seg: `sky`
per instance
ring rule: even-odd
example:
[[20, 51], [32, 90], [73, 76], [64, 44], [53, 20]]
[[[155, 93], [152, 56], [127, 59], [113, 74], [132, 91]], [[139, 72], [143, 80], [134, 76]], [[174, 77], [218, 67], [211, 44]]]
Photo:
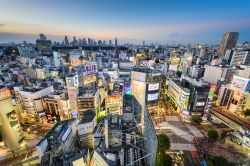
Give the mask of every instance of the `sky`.
[[152, 0], [0, 0], [0, 42], [18, 42], [22, 41], [35, 42], [39, 33], [44, 33], [49, 39], [53, 40], [62, 41], [66, 34], [71, 40], [73, 35], [79, 38], [94, 38], [97, 40], [114, 40], [116, 36], [120, 42], [142, 43], [143, 40], [149, 43], [153, 42], [173, 44], [190, 44], [200, 43], [207, 44], [219, 44], [224, 32], [229, 31], [236, 31], [240, 32], [239, 42], [250, 41], [250, 0]]

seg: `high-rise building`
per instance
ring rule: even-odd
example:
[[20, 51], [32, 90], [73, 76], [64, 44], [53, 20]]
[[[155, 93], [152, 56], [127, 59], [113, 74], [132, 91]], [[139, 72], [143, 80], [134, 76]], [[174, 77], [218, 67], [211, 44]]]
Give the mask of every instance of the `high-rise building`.
[[64, 44], [67, 45], [69, 45], [69, 41], [67, 36], [65, 36], [64, 40]]
[[235, 48], [236, 46], [239, 35], [239, 33], [237, 32], [225, 32], [218, 51], [218, 55], [221, 57], [225, 55], [226, 51], [226, 50]]
[[9, 90], [5, 87], [4, 86], [0, 86], [0, 109], [1, 107], [0, 116], [0, 133], [3, 139], [9, 150], [15, 150], [19, 148], [20, 147], [19, 143], [22, 138], [21, 132], [21, 128], [12, 104], [11, 98], [11, 94]]
[[39, 39], [42, 40], [47, 40], [47, 37], [43, 34], [39, 34]]
[[158, 107], [157, 102], [158, 104], [159, 95], [160, 83], [159, 85], [160, 79], [160, 72], [151, 69], [147, 67], [135, 67], [137, 68], [133, 68], [131, 72], [131, 83], [132, 93], [142, 106], [147, 106], [150, 113], [152, 112], [156, 112], [158, 111]]
[[225, 59], [227, 63], [231, 66], [245, 65], [249, 65], [250, 63], [250, 52], [249, 50], [231, 49], [232, 50], [227, 50], [225, 55]]
[[115, 59], [118, 60], [119, 58], [119, 52], [118, 47], [117, 36], [115, 39]]

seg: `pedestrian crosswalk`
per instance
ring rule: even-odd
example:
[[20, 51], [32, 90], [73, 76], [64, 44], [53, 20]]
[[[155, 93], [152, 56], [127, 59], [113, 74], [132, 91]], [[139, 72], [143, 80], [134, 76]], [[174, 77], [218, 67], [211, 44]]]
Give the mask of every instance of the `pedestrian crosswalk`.
[[194, 145], [193, 144], [189, 144], [177, 143], [170, 143], [170, 150], [182, 150], [195, 151], [196, 149]]
[[188, 124], [185, 124], [185, 125], [191, 132], [195, 137], [203, 137], [202, 133], [195, 127]]
[[166, 116], [166, 121], [179, 121], [178, 117], [176, 116]]
[[179, 136], [184, 139], [190, 142], [192, 142], [192, 141], [194, 138], [195, 137], [190, 134], [172, 125], [167, 122], [164, 122], [160, 124], [156, 126], [155, 125], [155, 129], [168, 129], [170, 130], [178, 136]]

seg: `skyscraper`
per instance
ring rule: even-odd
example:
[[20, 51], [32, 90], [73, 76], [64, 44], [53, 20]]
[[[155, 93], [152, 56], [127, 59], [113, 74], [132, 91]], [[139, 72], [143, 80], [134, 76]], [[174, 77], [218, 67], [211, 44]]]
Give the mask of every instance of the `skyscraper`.
[[42, 40], [47, 40], [47, 37], [43, 34], [39, 34], [39, 39]]
[[118, 47], [117, 36], [115, 39], [115, 58], [118, 62], [119, 58], [119, 52]]
[[65, 36], [64, 40], [64, 44], [67, 45], [69, 45], [69, 41], [67, 36]]
[[236, 47], [237, 42], [239, 35], [239, 33], [237, 32], [225, 32], [218, 51], [218, 55], [221, 57], [225, 55], [226, 51], [226, 50], [231, 49]]

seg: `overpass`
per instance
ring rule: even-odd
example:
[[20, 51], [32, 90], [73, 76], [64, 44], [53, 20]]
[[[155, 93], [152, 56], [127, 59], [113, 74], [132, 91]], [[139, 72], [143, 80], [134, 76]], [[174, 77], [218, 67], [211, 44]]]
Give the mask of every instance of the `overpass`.
[[235, 130], [239, 131], [241, 127], [242, 128], [243, 127], [249, 130], [250, 130], [250, 122], [245, 120], [238, 117], [234, 114], [228, 111], [223, 111], [223, 110], [216, 108], [214, 108], [210, 110], [210, 113], [215, 116], [221, 120], [228, 126], [234, 129]]

